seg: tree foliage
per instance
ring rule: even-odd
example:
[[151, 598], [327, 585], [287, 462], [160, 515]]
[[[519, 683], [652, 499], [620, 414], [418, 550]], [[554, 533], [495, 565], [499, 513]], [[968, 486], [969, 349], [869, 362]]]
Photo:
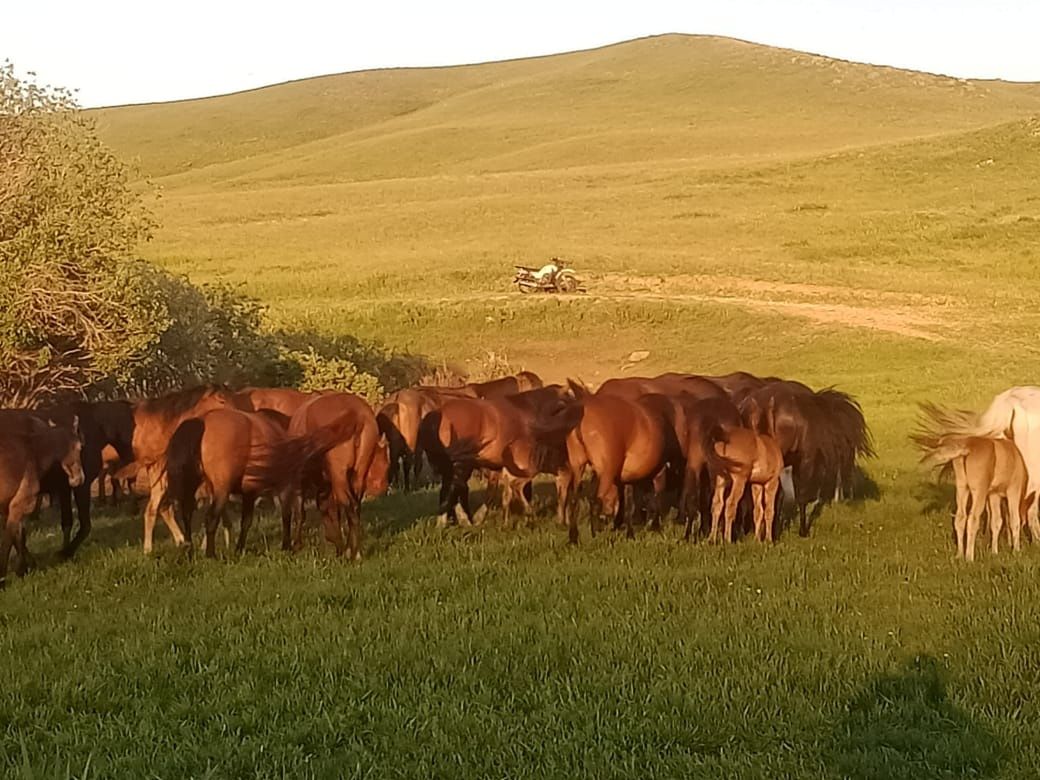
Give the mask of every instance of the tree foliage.
[[69, 93], [18, 79], [9, 63], [0, 67], [0, 366], [0, 394], [12, 401], [28, 401], [44, 394], [83, 387], [109, 374], [134, 355], [146, 349], [155, 338], [157, 313], [147, 300], [149, 274], [144, 266], [132, 259], [139, 244], [149, 238], [154, 224], [138, 193], [130, 187], [128, 170], [97, 138], [92, 122], [78, 111]]

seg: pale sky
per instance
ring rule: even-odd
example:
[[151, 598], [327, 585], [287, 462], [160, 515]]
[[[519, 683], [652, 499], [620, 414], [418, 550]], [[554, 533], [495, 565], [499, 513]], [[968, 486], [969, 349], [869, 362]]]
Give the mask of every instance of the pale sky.
[[1040, 81], [1040, 0], [805, 0], [727, 0], [672, 2], [653, 0], [604, 0], [600, 2], [460, 0], [322, 2], [315, 0], [228, 2], [221, 0], [135, 0], [0, 0], [0, 60], [10, 59], [20, 72], [35, 71], [42, 82], [77, 89], [80, 102], [86, 106], [169, 100], [225, 93], [303, 77], [380, 67], [458, 64], [569, 51], [665, 32], [716, 34], [853, 60], [966, 77]]

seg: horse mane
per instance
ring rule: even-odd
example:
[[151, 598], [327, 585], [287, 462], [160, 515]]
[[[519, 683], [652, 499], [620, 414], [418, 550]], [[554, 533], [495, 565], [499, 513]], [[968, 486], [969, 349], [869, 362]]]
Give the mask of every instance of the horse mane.
[[218, 384], [205, 384], [173, 392], [157, 398], [143, 400], [138, 405], [138, 409], [148, 414], [159, 416], [166, 421], [170, 421], [190, 411], [208, 395], [231, 392], [226, 386]]

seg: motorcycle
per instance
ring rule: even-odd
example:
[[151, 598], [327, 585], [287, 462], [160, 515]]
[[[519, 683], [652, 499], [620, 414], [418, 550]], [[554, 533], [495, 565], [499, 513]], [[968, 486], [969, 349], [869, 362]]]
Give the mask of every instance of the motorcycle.
[[513, 282], [522, 294], [527, 294], [534, 292], [557, 293], [585, 293], [586, 289], [581, 281], [572, 269], [558, 265], [555, 259], [551, 262], [540, 268], [521, 266], [515, 266], [516, 272]]

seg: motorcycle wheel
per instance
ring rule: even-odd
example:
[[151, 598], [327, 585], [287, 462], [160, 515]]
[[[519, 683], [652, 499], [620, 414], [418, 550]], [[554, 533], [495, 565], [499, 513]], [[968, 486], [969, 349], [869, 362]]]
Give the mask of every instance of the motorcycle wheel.
[[579, 281], [575, 277], [568, 275], [563, 275], [557, 279], [556, 286], [559, 291], [565, 293], [570, 293], [575, 292], [579, 289], [580, 285]]

